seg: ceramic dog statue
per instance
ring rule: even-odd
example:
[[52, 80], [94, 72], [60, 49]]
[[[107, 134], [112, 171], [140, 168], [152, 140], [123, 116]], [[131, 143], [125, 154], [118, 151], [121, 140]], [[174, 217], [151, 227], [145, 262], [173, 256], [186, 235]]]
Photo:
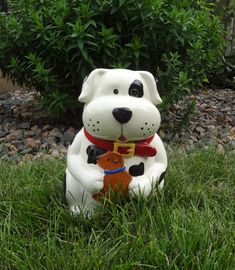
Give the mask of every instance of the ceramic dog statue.
[[70, 209], [75, 213], [83, 213], [92, 214], [97, 206], [102, 203], [94, 197], [94, 194], [100, 193], [104, 187], [104, 171], [97, 163], [100, 157], [108, 151], [121, 154], [123, 158], [125, 169], [132, 177], [128, 186], [129, 196], [136, 196], [141, 195], [147, 197], [155, 186], [162, 188], [164, 184], [164, 178], [167, 166], [167, 155], [163, 144], [157, 133], [161, 120], [159, 112], [155, 105], [161, 104], [161, 99], [157, 90], [156, 82], [151, 73], [144, 71], [135, 71], [124, 69], [96, 69], [90, 73], [84, 82], [81, 93], [79, 97], [79, 101], [84, 103], [83, 120], [84, 127], [79, 131], [71, 145], [69, 147], [67, 157], [67, 166], [65, 178], [65, 196]]

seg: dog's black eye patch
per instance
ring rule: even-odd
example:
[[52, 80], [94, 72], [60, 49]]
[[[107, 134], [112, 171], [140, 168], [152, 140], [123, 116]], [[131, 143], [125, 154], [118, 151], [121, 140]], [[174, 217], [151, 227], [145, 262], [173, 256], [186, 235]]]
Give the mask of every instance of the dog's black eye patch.
[[130, 85], [129, 90], [129, 95], [135, 97], [141, 98], [143, 95], [144, 94], [143, 89], [143, 85], [141, 81], [139, 80], [134, 80], [132, 84]]

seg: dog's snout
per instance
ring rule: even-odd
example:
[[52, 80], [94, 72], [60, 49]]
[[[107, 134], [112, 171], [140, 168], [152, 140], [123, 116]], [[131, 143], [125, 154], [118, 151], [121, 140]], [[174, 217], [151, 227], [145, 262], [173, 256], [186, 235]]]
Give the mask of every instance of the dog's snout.
[[131, 118], [132, 117], [132, 113], [131, 109], [130, 109], [126, 107], [121, 107], [117, 108], [114, 108], [112, 112], [112, 113], [114, 117], [119, 123], [124, 124], [128, 122]]

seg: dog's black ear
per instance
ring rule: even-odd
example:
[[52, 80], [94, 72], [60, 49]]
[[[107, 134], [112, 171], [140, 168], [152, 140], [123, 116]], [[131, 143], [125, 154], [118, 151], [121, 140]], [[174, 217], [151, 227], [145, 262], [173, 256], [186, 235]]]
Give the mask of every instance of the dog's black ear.
[[98, 157], [106, 152], [107, 151], [94, 145], [91, 145], [87, 147], [86, 152], [88, 156], [87, 163], [90, 164], [97, 164], [97, 159]]
[[142, 161], [141, 163], [137, 165], [133, 165], [129, 168], [129, 172], [131, 175], [137, 177], [135, 176], [140, 176], [144, 174], [144, 164]]

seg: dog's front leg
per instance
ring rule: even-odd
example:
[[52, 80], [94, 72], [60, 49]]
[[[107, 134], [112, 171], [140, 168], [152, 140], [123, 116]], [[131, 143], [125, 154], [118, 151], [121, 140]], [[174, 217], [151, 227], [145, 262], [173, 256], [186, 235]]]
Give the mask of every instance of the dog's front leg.
[[159, 187], [162, 188], [164, 183], [164, 177], [166, 169], [166, 165], [162, 163], [155, 163], [149, 168], [150, 169], [143, 174], [145, 175], [134, 177], [129, 185], [129, 191], [130, 195], [135, 196], [143, 195], [144, 197], [148, 197], [150, 193], [157, 184], [159, 184]]
[[89, 167], [87, 163], [83, 158], [82, 160], [81, 155], [76, 154], [72, 154], [68, 156], [67, 164], [68, 162], [68, 169], [72, 176], [78, 181], [79, 181], [86, 191], [92, 194], [94, 194], [102, 190], [103, 186], [103, 176], [100, 170], [97, 170], [97, 168], [92, 169], [90, 164]]
[[76, 136], [72, 144], [69, 148], [68, 150], [67, 161], [67, 169], [69, 172], [73, 177], [75, 179], [81, 184], [88, 193], [93, 194], [94, 194], [100, 191], [103, 187], [103, 176], [102, 172], [98, 167], [97, 165], [88, 164], [87, 161], [87, 155], [84, 148], [83, 150], [81, 141], [82, 143], [84, 139], [83, 129]]

